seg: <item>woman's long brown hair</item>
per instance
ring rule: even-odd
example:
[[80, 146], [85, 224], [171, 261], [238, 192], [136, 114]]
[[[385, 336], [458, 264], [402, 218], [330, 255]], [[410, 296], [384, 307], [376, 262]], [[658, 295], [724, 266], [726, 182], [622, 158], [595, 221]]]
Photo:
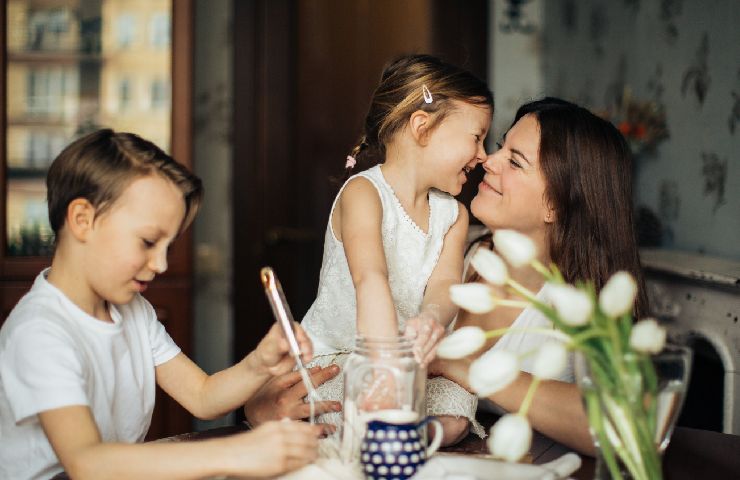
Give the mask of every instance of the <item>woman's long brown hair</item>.
[[557, 98], [548, 97], [523, 105], [517, 112], [514, 123], [529, 113], [537, 118], [540, 132], [539, 160], [546, 185], [545, 194], [550, 206], [554, 209], [556, 221], [551, 224], [547, 237], [551, 259], [561, 270], [567, 282], [591, 280], [599, 290], [614, 272], [624, 270], [632, 274], [638, 283], [638, 296], [634, 312], [639, 317], [649, 314], [633, 219], [632, 186], [632, 155], [626, 140], [613, 125], [584, 108]]
[[612, 124], [581, 107], [557, 98], [547, 97], [519, 107], [512, 125], [526, 115], [534, 115], [538, 121], [540, 133], [539, 160], [546, 186], [545, 191], [546, 200], [555, 211], [555, 222], [551, 223], [547, 235], [550, 258], [558, 266], [567, 282], [593, 281], [597, 289], [602, 288], [611, 275], [620, 270], [629, 271], [638, 283], [638, 294], [634, 313], [639, 318], [648, 314], [648, 304], [633, 222], [632, 187], [632, 154], [624, 138]]

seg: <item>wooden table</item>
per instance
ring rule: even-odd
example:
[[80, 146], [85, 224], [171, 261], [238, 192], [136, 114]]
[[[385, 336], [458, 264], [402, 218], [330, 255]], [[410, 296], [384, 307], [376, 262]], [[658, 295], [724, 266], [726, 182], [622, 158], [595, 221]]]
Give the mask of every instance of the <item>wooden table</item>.
[[[665, 453], [663, 464], [665, 480], [725, 480], [740, 480], [740, 436], [681, 427], [677, 427], [672, 435], [671, 442]], [[532, 463], [541, 464], [549, 462], [572, 450], [535, 431], [529, 453]], [[487, 452], [485, 441], [471, 434], [459, 444], [442, 450], [452, 452], [477, 454]], [[582, 467], [571, 476], [579, 480], [590, 480], [594, 478], [595, 459], [581, 454]], [[479, 413], [478, 419], [487, 430], [496, 420], [496, 415]]]
[[[740, 436], [687, 428], [677, 427], [664, 457], [664, 472], [665, 480], [701, 480], [705, 479], [720, 480], [740, 480]], [[532, 463], [538, 464], [547, 463], [572, 450], [540, 434], [535, 431], [529, 457]], [[194, 432], [166, 438], [156, 441], [195, 441], [231, 435], [248, 429], [247, 425], [241, 425], [222, 427], [200, 432]], [[488, 451], [484, 440], [472, 434], [454, 447], [441, 448], [442, 451], [467, 454], [483, 454]], [[595, 462], [593, 458], [581, 455], [583, 463], [580, 469], [571, 476], [578, 480], [592, 480], [594, 473]], [[491, 414], [481, 414], [479, 420], [487, 430], [497, 417]], [[59, 474], [52, 480], [63, 480], [68, 479], [67, 475]]]

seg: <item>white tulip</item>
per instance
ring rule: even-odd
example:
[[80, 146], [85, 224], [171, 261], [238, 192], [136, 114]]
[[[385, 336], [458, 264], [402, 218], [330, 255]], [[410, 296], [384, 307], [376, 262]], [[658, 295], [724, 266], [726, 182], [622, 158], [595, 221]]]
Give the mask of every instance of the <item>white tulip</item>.
[[481, 397], [486, 397], [504, 388], [516, 379], [519, 373], [519, 362], [516, 355], [506, 350], [490, 350], [471, 363], [469, 374], [469, 382], [472, 389]]
[[479, 248], [472, 257], [471, 264], [480, 275], [487, 281], [492, 284], [499, 285], [504, 285], [508, 277], [508, 271], [506, 265], [499, 255], [486, 248]]
[[494, 246], [499, 253], [514, 267], [520, 267], [529, 264], [536, 256], [536, 248], [534, 242], [527, 236], [513, 230], [507, 230], [496, 230], [493, 235]]
[[663, 348], [666, 341], [666, 329], [660, 326], [654, 318], [646, 318], [636, 323], [633, 327], [630, 336], [630, 346], [638, 351], [648, 353], [659, 353]]
[[531, 446], [532, 436], [532, 429], [526, 417], [518, 414], [507, 414], [498, 420], [491, 429], [489, 438], [487, 442], [489, 450], [493, 456], [503, 459], [510, 462], [515, 462], [521, 459], [529, 450]]
[[455, 331], [440, 342], [436, 351], [437, 357], [448, 359], [457, 359], [462, 358], [475, 352], [483, 346], [486, 340], [485, 332], [481, 328], [473, 326], [465, 326]]
[[466, 284], [451, 285], [450, 290], [450, 295], [452, 302], [468, 311], [472, 313], [479, 314], [487, 313], [494, 309], [495, 304], [490, 287], [481, 283], [468, 283]]
[[631, 274], [625, 271], [621, 271], [614, 274], [607, 282], [602, 289], [599, 295], [599, 304], [603, 312], [607, 315], [615, 318], [632, 311], [633, 306], [637, 292], [637, 285]]
[[557, 379], [566, 367], [568, 359], [568, 354], [565, 345], [559, 342], [552, 341], [544, 344], [537, 351], [532, 370], [532, 374], [542, 379]]
[[592, 300], [587, 293], [570, 285], [564, 284], [548, 284], [547, 294], [559, 316], [564, 323], [571, 326], [581, 326], [586, 324], [590, 319], [594, 308]]

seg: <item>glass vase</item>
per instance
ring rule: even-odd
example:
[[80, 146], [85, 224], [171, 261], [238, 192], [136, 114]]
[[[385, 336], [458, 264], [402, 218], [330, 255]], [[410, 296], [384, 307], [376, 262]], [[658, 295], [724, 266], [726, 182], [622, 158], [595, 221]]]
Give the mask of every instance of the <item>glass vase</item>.
[[576, 355], [575, 372], [589, 420], [589, 426], [596, 448], [596, 458], [595, 479], [634, 480], [662, 480], [662, 455], [669, 443], [674, 426], [682, 407], [689, 379], [692, 353], [689, 348], [669, 344], [657, 355], [645, 355], [631, 352], [618, 356], [613, 354], [607, 357], [580, 353]]

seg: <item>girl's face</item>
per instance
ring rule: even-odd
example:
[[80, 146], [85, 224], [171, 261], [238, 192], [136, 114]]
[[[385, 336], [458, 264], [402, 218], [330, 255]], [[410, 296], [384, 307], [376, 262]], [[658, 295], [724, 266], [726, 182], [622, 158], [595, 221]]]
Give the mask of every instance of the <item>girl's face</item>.
[[96, 219], [88, 241], [88, 253], [86, 269], [87, 282], [95, 297], [116, 304], [130, 303], [136, 293], [143, 292], [156, 275], [164, 272], [167, 268], [167, 258], [168, 248], [177, 235], [185, 214], [185, 204], [182, 192], [170, 181], [156, 174], [135, 179], [123, 192], [107, 212]]
[[471, 204], [471, 211], [482, 223], [491, 229], [513, 229], [529, 235], [543, 237], [546, 224], [552, 221], [552, 213], [547, 204], [545, 197], [545, 181], [541, 172], [539, 160], [540, 135], [538, 121], [534, 115], [525, 115], [505, 135], [503, 145], [494, 153], [488, 156], [483, 164], [485, 175], [477, 193]]
[[426, 169], [432, 177], [431, 182], [433, 187], [453, 195], [458, 195], [467, 179], [466, 171], [485, 161], [486, 155], [484, 141], [489, 129], [491, 121], [491, 112], [489, 108], [454, 100], [455, 109], [443, 119], [441, 123], [431, 132], [426, 148], [429, 153], [429, 162]]

